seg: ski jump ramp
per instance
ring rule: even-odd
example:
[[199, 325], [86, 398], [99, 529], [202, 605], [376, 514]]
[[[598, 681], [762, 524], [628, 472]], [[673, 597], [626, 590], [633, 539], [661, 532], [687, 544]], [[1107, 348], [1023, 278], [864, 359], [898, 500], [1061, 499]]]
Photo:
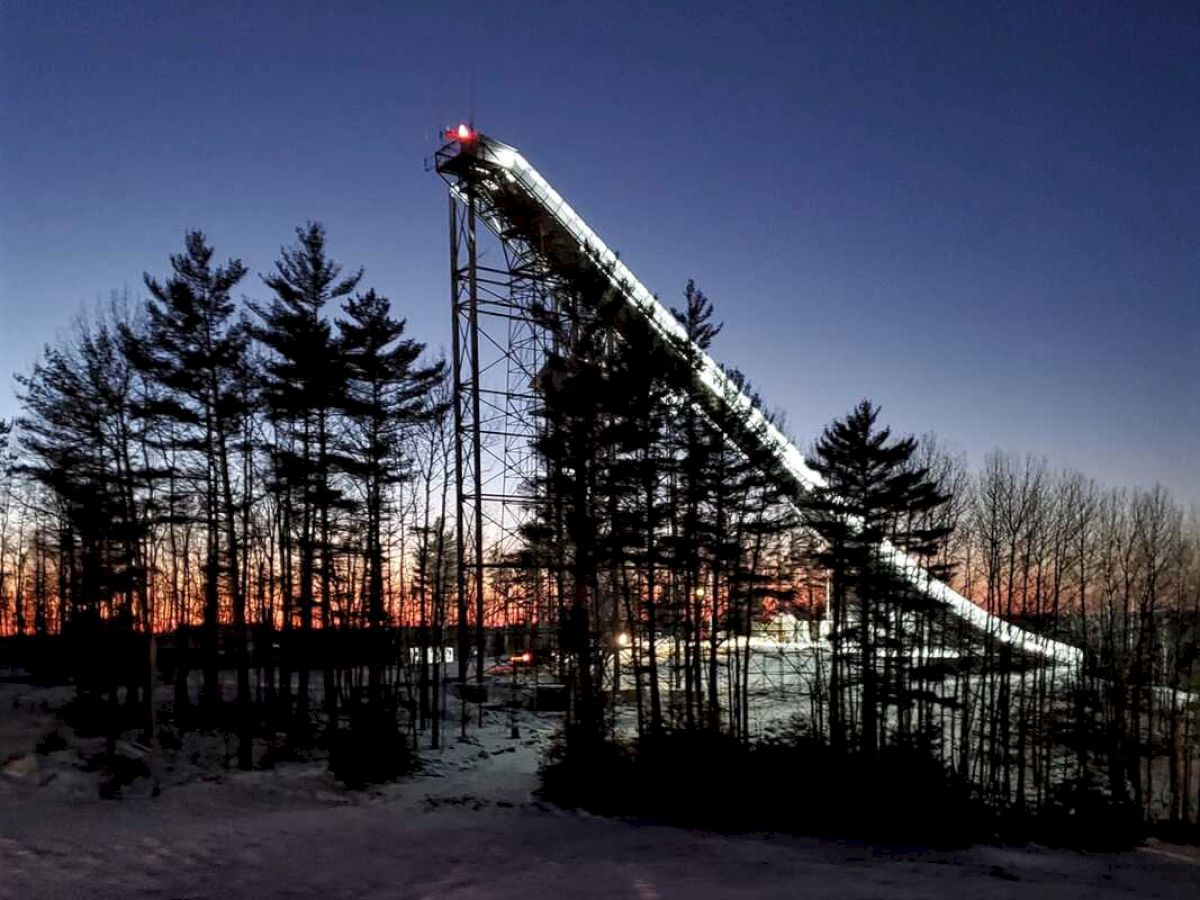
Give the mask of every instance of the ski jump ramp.
[[[783, 493], [799, 505], [811, 490], [824, 484], [820, 475], [808, 466], [800, 450], [762, 412], [708, 354], [689, 339], [684, 328], [519, 151], [464, 124], [446, 133], [449, 142], [436, 155], [436, 168], [457, 201], [473, 204], [489, 228], [501, 239], [518, 238], [536, 251], [554, 272], [568, 280], [597, 286], [599, 290], [585, 292], [584, 300], [608, 309], [618, 331], [637, 331], [688, 362], [692, 384], [692, 400], [721, 423], [737, 423], [731, 438], [746, 453], [771, 471]], [[917, 561], [886, 541], [881, 548], [882, 556], [914, 586], [968, 624], [1022, 652], [1061, 664], [1082, 665], [1082, 652], [1075, 647], [1020, 628], [993, 615], [926, 572]]]

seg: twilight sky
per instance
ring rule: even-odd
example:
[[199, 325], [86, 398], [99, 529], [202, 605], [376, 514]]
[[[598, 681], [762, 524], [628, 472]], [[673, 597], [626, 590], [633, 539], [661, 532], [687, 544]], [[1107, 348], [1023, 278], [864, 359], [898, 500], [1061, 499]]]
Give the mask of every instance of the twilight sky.
[[[395, 301], [416, 336], [436, 348], [449, 344], [446, 205], [442, 183], [424, 168], [441, 128], [472, 114], [480, 129], [521, 149], [653, 291], [674, 302], [689, 276], [713, 298], [726, 325], [713, 353], [744, 370], [805, 443], [863, 395], [883, 405], [883, 418], [902, 432], [934, 431], [977, 465], [993, 447], [1036, 454], [1114, 485], [1165, 484], [1184, 502], [1200, 501], [1200, 15], [1195, 3], [606, 3], [0, 2], [0, 418], [17, 412], [8, 373], [29, 368], [41, 345], [66, 331], [72, 318], [115, 290], [140, 291], [143, 270], [162, 276], [188, 227], [205, 229], [221, 257], [236, 255], [261, 273], [306, 218], [326, 223], [334, 255]], [[242, 284], [246, 295], [266, 295], [256, 277]]]

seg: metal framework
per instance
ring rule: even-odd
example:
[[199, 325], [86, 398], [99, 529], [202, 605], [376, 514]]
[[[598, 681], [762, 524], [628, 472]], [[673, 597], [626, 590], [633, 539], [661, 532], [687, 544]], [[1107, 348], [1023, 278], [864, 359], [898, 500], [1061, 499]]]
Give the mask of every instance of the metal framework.
[[[521, 567], [515, 556], [523, 545], [519, 530], [529, 517], [539, 462], [533, 446], [538, 432], [535, 382], [555, 341], [553, 324], [562, 291], [570, 289], [548, 265], [545, 254], [524, 235], [502, 225], [501, 215], [485, 194], [474, 190], [472, 177], [454, 178], [470, 160], [447, 147], [437, 154], [437, 167], [451, 186], [449, 198], [453, 403], [455, 441], [457, 597], [458, 643], [461, 651], [470, 646], [470, 630], [476, 634], [476, 678], [482, 678], [485, 632], [477, 624], [487, 621], [486, 601], [488, 572]], [[467, 655], [459, 652], [459, 677], [467, 678]]]
[[[746, 455], [758, 462], [797, 505], [822, 482], [797, 448], [703, 350], [690, 342], [682, 326], [601, 240], [555, 189], [513, 148], [462, 125], [436, 156], [436, 168], [450, 189], [454, 374], [460, 614], [468, 596], [474, 598], [476, 621], [482, 621], [485, 568], [496, 561], [484, 559], [485, 533], [498, 549], [515, 537], [514, 527], [530, 497], [523, 492], [534, 465], [529, 448], [537, 426], [528, 412], [547, 330], [534, 314], [540, 303], [551, 307], [566, 290], [625, 334], [636, 333], [688, 360], [691, 379], [690, 397]], [[1077, 665], [1083, 657], [1078, 648], [1024, 630], [991, 614], [927, 573], [903, 551], [885, 542], [880, 551], [902, 576], [965, 623], [1029, 654]], [[479, 221], [501, 245], [491, 268], [478, 247]], [[501, 394], [494, 393], [497, 369], [506, 375]], [[507, 322], [507, 332], [486, 325], [492, 317]]]

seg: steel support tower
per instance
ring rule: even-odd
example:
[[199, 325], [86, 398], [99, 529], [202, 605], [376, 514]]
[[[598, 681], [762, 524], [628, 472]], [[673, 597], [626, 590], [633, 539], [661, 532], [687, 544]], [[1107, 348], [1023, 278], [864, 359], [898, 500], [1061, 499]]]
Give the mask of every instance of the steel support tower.
[[[480, 172], [467, 173], [471, 158], [455, 153], [452, 145], [437, 153], [437, 167], [450, 184], [449, 215], [454, 443], [457, 634], [460, 679], [469, 677], [466, 650], [474, 643], [476, 679], [481, 679], [486, 652], [484, 624], [494, 620], [487, 608], [489, 581], [500, 570], [526, 568], [517, 555], [524, 544], [519, 529], [529, 519], [538, 467], [534, 444], [538, 431], [535, 382], [555, 341], [554, 324], [563, 294], [571, 289], [547, 264], [545, 254], [524, 234], [505, 227], [488, 195], [472, 187]], [[549, 602], [535, 612], [539, 627], [553, 629], [555, 603]]]

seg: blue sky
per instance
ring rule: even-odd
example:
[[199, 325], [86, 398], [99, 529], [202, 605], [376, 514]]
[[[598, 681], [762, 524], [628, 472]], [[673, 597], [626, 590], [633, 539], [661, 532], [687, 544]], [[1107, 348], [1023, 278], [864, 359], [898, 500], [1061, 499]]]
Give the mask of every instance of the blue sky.
[[[114, 290], [140, 291], [142, 271], [162, 275], [188, 227], [204, 228], [222, 256], [236, 255], [261, 273], [305, 219], [325, 222], [335, 255], [396, 301], [414, 335], [436, 348], [449, 342], [444, 187], [425, 167], [441, 128], [471, 114], [481, 129], [520, 148], [651, 288], [670, 301], [690, 276], [713, 298], [726, 325], [714, 355], [744, 370], [805, 442], [864, 395], [883, 405], [885, 419], [901, 431], [934, 431], [977, 463], [992, 448], [1034, 453], [1112, 484], [1165, 484], [1186, 501], [1200, 501], [1200, 11], [1192, 4], [782, 4], [20, 3], [0, 1], [0, 352], [0, 417], [17, 410], [6, 374], [21, 370], [81, 312]], [[264, 296], [258, 279], [246, 280], [246, 294]]]

